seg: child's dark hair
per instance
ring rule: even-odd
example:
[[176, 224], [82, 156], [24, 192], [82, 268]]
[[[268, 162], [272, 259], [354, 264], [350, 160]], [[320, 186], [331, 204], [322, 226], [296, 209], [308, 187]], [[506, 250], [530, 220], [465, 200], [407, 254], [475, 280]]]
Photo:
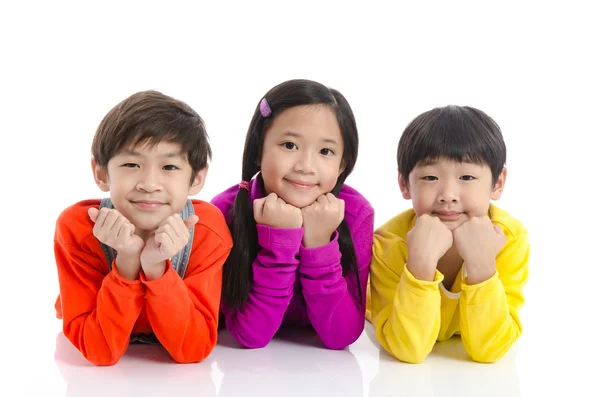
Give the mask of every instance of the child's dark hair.
[[165, 141], [180, 144], [181, 148], [192, 168], [192, 182], [197, 172], [205, 168], [212, 155], [211, 149], [203, 120], [188, 104], [156, 91], [150, 90], [136, 93], [123, 100], [109, 111], [105, 116], [98, 127], [92, 143], [92, 155], [99, 166], [106, 169], [110, 159], [127, 147], [142, 144], [151, 147]]
[[[256, 108], [247, 133], [243, 156], [242, 181], [250, 181], [260, 170], [259, 163], [265, 134], [278, 114], [289, 108], [304, 105], [316, 105], [320, 104], [329, 106], [335, 114], [340, 128], [344, 146], [342, 164], [344, 168], [332, 192], [337, 198], [344, 182], [353, 169], [358, 155], [358, 133], [353, 113], [349, 104], [341, 93], [314, 81], [297, 79], [284, 82], [274, 87], [264, 96], [271, 110], [271, 114], [266, 118], [260, 114], [260, 101]], [[237, 309], [246, 302], [250, 291], [252, 279], [252, 264], [258, 253], [259, 249], [256, 225], [248, 190], [239, 189], [232, 210], [230, 227], [234, 244], [231, 252], [224, 265], [223, 284], [223, 297], [228, 307]], [[356, 275], [359, 295], [362, 301], [356, 256], [349, 229], [344, 219], [338, 228], [338, 241], [342, 257], [342, 271], [345, 276], [351, 269]], [[260, 174], [255, 183], [263, 183]]]
[[494, 120], [481, 110], [466, 106], [449, 105], [441, 108], [435, 108], [419, 115], [407, 126], [399, 141], [397, 153], [398, 170], [407, 183], [410, 171], [419, 164], [438, 160], [440, 158], [446, 158], [460, 162], [466, 161], [481, 165], [485, 164], [489, 165], [492, 175], [492, 183], [495, 184], [506, 163], [506, 149], [500, 128]]

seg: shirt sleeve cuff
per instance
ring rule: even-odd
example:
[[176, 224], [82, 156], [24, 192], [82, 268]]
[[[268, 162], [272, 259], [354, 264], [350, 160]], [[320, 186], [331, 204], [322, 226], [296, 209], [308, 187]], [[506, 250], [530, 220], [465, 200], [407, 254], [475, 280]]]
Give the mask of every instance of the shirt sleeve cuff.
[[257, 226], [258, 242], [261, 247], [271, 249], [276, 246], [279, 247], [287, 247], [297, 249], [300, 247], [303, 235], [303, 228], [288, 229], [278, 228], [258, 224]]
[[133, 280], [129, 280], [121, 276], [118, 272], [116, 264], [116, 260], [113, 260], [111, 272], [105, 278], [102, 285], [107, 285], [113, 291], [120, 296], [129, 298], [133, 298], [137, 297], [142, 294], [144, 288], [140, 280], [140, 279]]
[[426, 296], [433, 293], [439, 293], [439, 284], [443, 281], [444, 275], [436, 269], [434, 279], [433, 281], [428, 281], [420, 280], [414, 277], [405, 265], [403, 273], [400, 280], [408, 290], [419, 296], [425, 297]]
[[162, 276], [157, 279], [153, 280], [148, 280], [142, 271], [140, 278], [141, 282], [146, 286], [146, 291], [147, 295], [158, 296], [166, 293], [174, 287], [180, 278], [173, 268], [170, 258], [164, 262], [166, 262], [166, 268], [165, 272]]
[[467, 279], [464, 279], [461, 284], [461, 288], [466, 303], [470, 305], [484, 302], [488, 300], [492, 297], [496, 295], [494, 292], [498, 287], [498, 283], [500, 283], [499, 277], [499, 273], [496, 271], [493, 276], [486, 280], [477, 284], [469, 285], [467, 283]]
[[321, 267], [325, 263], [339, 262], [341, 259], [341, 253], [339, 249], [338, 236], [338, 232], [335, 231], [330, 242], [320, 247], [306, 248], [304, 246], [300, 245], [300, 262], [302, 266], [315, 267]]

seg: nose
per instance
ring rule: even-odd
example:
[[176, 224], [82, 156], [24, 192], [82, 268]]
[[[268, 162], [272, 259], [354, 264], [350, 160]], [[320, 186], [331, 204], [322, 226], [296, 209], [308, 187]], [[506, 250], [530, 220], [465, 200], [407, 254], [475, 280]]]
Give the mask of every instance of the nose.
[[301, 152], [299, 151], [297, 156], [298, 156], [294, 165], [294, 171], [296, 172], [308, 174], [309, 173], [314, 173], [314, 158], [313, 154], [309, 151], [305, 151]]
[[160, 171], [152, 168], [148, 168], [139, 173], [139, 178], [136, 185], [137, 190], [146, 192], [150, 193], [162, 190], [162, 186], [160, 174]]
[[437, 200], [441, 203], [457, 203], [459, 200], [459, 189], [458, 184], [453, 181], [447, 181], [441, 185]]

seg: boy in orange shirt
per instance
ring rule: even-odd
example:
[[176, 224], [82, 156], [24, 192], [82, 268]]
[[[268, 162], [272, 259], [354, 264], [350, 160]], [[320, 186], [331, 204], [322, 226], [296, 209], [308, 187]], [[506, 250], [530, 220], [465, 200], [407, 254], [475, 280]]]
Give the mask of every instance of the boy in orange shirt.
[[231, 236], [222, 213], [210, 203], [187, 198], [199, 193], [206, 178], [211, 151], [203, 121], [197, 113], [185, 103], [155, 91], [146, 91], [134, 94], [117, 105], [104, 117], [96, 132], [92, 146], [92, 166], [95, 182], [102, 191], [110, 193], [110, 199], [81, 201], [65, 209], [57, 220], [54, 243], [60, 291], [56, 304], [57, 317], [63, 319], [63, 333], [90, 362], [100, 365], [113, 365], [122, 357], [130, 342], [160, 342], [176, 362], [184, 363], [202, 361], [216, 345], [223, 264], [232, 247]]

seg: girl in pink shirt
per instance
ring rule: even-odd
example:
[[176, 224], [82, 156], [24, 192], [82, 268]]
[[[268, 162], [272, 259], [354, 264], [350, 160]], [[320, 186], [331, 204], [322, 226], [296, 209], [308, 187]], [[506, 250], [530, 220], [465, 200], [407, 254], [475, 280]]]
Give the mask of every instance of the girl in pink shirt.
[[364, 329], [366, 288], [373, 237], [374, 209], [361, 194], [343, 183], [354, 168], [358, 152], [358, 134], [353, 112], [342, 94], [319, 83], [307, 80], [290, 80], [275, 86], [259, 101], [248, 130], [243, 157], [242, 181], [216, 196], [212, 201], [224, 214], [232, 233], [234, 246], [224, 266], [222, 310], [227, 328], [244, 347], [257, 348], [266, 346], [282, 325], [312, 326], [326, 347], [332, 349], [343, 349], [355, 341]]

